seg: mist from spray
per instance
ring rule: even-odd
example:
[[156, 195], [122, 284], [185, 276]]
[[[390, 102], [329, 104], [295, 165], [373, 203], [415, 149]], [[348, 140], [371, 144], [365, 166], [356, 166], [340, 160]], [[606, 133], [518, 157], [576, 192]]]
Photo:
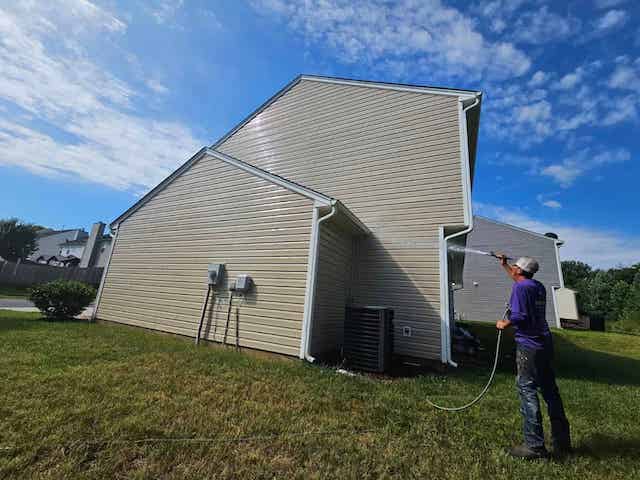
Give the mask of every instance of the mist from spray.
[[491, 256], [493, 256], [491, 252], [487, 252], [480, 250], [475, 249], [466, 247], [459, 245], [449, 245], [448, 249], [455, 252], [460, 253], [472, 253], [480, 255]]

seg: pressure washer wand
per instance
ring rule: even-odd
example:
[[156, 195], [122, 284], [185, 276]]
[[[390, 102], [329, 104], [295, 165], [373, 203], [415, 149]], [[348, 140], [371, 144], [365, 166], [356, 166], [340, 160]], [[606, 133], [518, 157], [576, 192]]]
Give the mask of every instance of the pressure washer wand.
[[513, 260], [513, 258], [505, 255], [499, 255], [495, 252], [490, 250], [489, 255], [498, 259], [500, 259], [504, 258], [507, 260]]

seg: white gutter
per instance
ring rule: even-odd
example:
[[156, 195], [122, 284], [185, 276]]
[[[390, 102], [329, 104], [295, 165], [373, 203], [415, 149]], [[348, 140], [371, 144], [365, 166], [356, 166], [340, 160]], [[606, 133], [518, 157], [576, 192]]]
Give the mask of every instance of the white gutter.
[[113, 253], [114, 252], [119, 231], [119, 225], [111, 230], [115, 230], [115, 234], [112, 241], [110, 250], [100, 283], [96, 298], [94, 311], [92, 313], [91, 317], [91, 321], [95, 321], [97, 314], [101, 298], [109, 268]]
[[466, 228], [460, 231], [447, 236], [444, 235], [444, 227], [440, 227], [440, 284], [441, 306], [441, 362], [457, 367], [456, 363], [452, 361], [450, 326], [451, 326], [450, 311], [448, 259], [448, 240], [467, 234], [473, 229], [473, 218], [471, 196], [470, 161], [468, 146], [468, 137], [466, 115], [467, 111], [477, 106], [480, 102], [479, 96], [475, 96], [473, 103], [466, 107], [463, 106], [463, 99], [459, 99], [459, 114], [461, 161], [464, 202], [464, 217]]
[[312, 217], [312, 228], [309, 251], [306, 288], [300, 351], [299, 357], [312, 363], [316, 360], [310, 353], [313, 327], [312, 319], [313, 315], [315, 296], [316, 274], [319, 252], [319, 244], [320, 224], [333, 216], [337, 211], [335, 200], [331, 206], [331, 212], [322, 217], [319, 217], [319, 210], [322, 205], [314, 205]]

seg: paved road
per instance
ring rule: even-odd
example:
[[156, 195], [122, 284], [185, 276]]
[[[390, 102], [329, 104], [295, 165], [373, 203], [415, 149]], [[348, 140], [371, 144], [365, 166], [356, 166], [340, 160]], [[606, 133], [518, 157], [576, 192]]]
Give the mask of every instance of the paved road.
[[0, 299], [0, 308], [32, 308], [34, 307], [33, 303], [25, 299], [1, 298]]

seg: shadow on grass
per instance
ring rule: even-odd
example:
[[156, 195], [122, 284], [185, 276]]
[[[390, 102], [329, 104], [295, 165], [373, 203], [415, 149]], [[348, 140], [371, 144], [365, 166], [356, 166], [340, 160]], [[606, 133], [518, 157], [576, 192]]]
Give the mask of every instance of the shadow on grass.
[[[554, 364], [558, 378], [585, 380], [602, 384], [640, 386], [640, 360], [604, 352], [582, 348], [563, 335], [554, 335], [555, 359]], [[491, 325], [473, 323], [468, 325], [480, 338], [485, 349], [477, 360], [465, 363], [482, 368], [489, 368], [493, 358], [496, 335], [496, 329]], [[515, 344], [512, 330], [508, 330], [503, 336], [501, 351], [500, 371], [515, 371]], [[595, 335], [602, 334], [594, 331]], [[465, 365], [464, 359], [460, 362]]]
[[574, 453], [577, 456], [583, 456], [604, 459], [614, 457], [632, 458], [636, 459], [640, 458], [640, 438], [626, 438], [612, 437], [600, 434], [595, 434], [582, 442], [575, 448]]
[[19, 330], [30, 330], [53, 324], [74, 324], [87, 323], [87, 320], [75, 319], [76, 318], [66, 319], [48, 319], [36, 313], [31, 313], [27, 314], [20, 312], [10, 312], [14, 315], [9, 316], [5, 314], [0, 316], [0, 332], [14, 331]]

